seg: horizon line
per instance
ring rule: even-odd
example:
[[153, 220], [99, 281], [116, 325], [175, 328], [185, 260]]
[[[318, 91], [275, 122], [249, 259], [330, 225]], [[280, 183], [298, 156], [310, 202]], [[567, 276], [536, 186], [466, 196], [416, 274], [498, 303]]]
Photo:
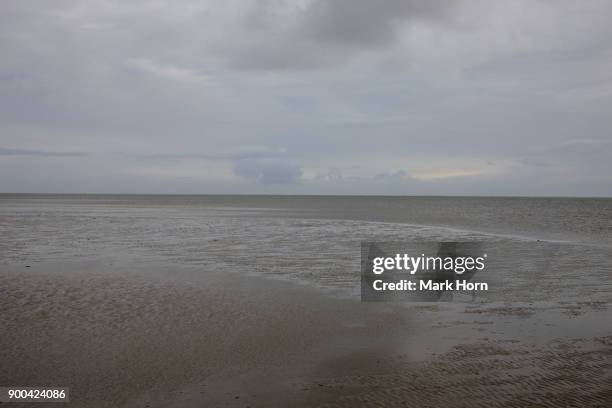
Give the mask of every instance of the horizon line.
[[283, 194], [255, 193], [130, 193], [118, 192], [114, 193], [104, 192], [0, 192], [0, 196], [15, 195], [22, 195], [20, 196], [33, 195], [45, 196], [56, 195], [72, 196], [79, 195], [102, 196], [208, 196], [234, 196], [267, 197], [353, 197], [358, 198], [369, 197], [392, 198], [551, 198], [596, 199], [612, 199], [612, 196], [597, 196], [545, 195], [462, 195], [458, 194], [454, 195], [416, 194], [412, 195], [365, 194]]

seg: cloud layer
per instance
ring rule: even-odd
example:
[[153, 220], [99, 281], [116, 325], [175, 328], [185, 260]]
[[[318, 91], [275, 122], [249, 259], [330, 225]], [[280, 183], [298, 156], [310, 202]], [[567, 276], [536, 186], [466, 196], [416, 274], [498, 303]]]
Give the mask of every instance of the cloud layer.
[[0, 4], [0, 174], [0, 191], [90, 191], [111, 192], [403, 194], [612, 195], [612, 85], [611, 4], [603, 0], [574, 1], [402, 0], [273, 0], [181, 1], [51, 0], [43, 3], [25, 0]]

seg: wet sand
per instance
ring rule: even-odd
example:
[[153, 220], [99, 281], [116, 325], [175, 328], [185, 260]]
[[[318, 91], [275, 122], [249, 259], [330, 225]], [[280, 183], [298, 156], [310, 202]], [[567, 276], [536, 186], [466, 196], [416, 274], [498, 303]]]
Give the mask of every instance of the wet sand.
[[0, 337], [0, 385], [54, 385], [71, 387], [71, 407], [353, 407], [358, 406], [445, 407], [560, 407], [567, 406], [606, 407], [612, 405], [612, 330], [608, 326], [610, 314], [606, 302], [512, 304], [444, 303], [429, 304], [365, 303], [347, 296], [334, 296], [307, 286], [259, 277], [246, 277], [238, 273], [204, 273], [197, 267], [133, 259], [105, 259], [64, 263], [4, 264], [0, 276], [0, 320], [3, 333]]

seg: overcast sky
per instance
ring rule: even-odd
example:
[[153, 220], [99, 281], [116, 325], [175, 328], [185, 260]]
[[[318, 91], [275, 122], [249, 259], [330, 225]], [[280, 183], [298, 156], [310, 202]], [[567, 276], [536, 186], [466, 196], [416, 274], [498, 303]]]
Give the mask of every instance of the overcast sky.
[[44, 0], [5, 0], [0, 3], [0, 192], [271, 193], [291, 194], [612, 195], [612, 2], [605, 0], [452, 1], [406, 0], [251, 0], [196, 1], [186, 0]]

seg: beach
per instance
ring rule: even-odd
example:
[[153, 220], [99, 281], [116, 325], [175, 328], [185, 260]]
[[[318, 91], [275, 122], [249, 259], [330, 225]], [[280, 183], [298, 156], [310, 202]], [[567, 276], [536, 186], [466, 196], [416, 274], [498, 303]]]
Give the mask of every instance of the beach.
[[5, 1], [0, 4], [0, 408], [612, 408], [612, 23], [612, 1], [350, 0], [93, 0]]
[[[278, 209], [264, 211], [256, 207], [180, 206], [146, 202], [72, 202], [21, 198], [2, 202], [0, 217], [3, 236], [0, 269], [0, 320], [3, 331], [0, 341], [0, 385], [70, 387], [71, 402], [60, 406], [87, 407], [340, 407], [369, 406], [398, 407], [511, 407], [608, 406], [612, 400], [612, 332], [610, 328], [610, 248], [583, 241], [562, 243], [534, 238], [528, 241], [487, 236], [490, 241], [499, 240], [522, 264], [536, 264], [537, 271], [507, 269], [512, 280], [491, 280], [491, 294], [475, 298], [459, 296], [448, 302], [361, 302], [358, 292], [358, 241], [364, 236], [390, 236], [435, 238], [459, 233], [456, 229], [412, 228], [406, 225], [278, 214]], [[470, 238], [475, 231], [459, 232]]]

